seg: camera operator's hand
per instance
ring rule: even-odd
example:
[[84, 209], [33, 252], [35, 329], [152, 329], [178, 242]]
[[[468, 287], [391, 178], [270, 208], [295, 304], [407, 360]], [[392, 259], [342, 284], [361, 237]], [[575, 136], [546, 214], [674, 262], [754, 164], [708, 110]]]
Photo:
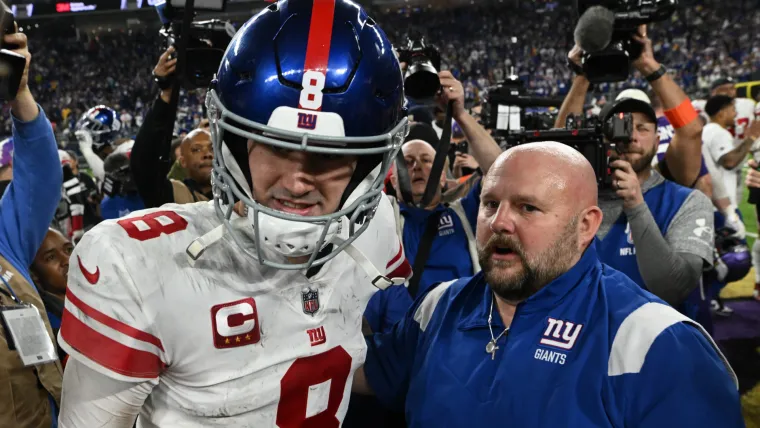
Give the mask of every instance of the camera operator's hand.
[[630, 163], [624, 160], [619, 159], [610, 163], [610, 167], [613, 168], [613, 180], [612, 184], [613, 188], [616, 192], [617, 196], [623, 199], [623, 208], [629, 210], [634, 208], [645, 202], [641, 188], [637, 175], [634, 171]]
[[636, 34], [633, 35], [633, 39], [637, 42], [642, 45], [642, 54], [631, 64], [645, 77], [655, 72], [660, 68], [660, 64], [655, 59], [651, 40], [647, 36], [647, 30], [646, 25], [640, 25]]
[[748, 161], [749, 168], [747, 172], [745, 180], [745, 184], [750, 188], [760, 188], [760, 171], [757, 170], [758, 166], [758, 162], [753, 159]]
[[[27, 122], [35, 119], [39, 113], [39, 109], [30, 92], [28, 86], [28, 74], [31, 57], [27, 43], [27, 36], [23, 33], [16, 32], [12, 34], [7, 34], [2, 38], [5, 43], [17, 46], [18, 48], [11, 50], [16, 53], [22, 55], [26, 58], [26, 64], [19, 84], [19, 88], [15, 99], [11, 104], [13, 113], [19, 120]], [[18, 29], [16, 24], [16, 31]]]
[[579, 45], [575, 43], [575, 46], [569, 51], [568, 56], [568, 60], [575, 64], [579, 67], [582, 67], [582, 59], [583, 51]]
[[473, 156], [465, 153], [456, 153], [456, 157], [453, 163], [453, 173], [457, 178], [461, 178], [463, 175], [462, 170], [463, 168], [478, 169], [479, 165]]
[[[175, 72], [177, 63], [177, 58], [171, 58], [171, 56], [175, 51], [175, 47], [171, 46], [159, 57], [158, 62], [153, 71], [153, 75], [158, 79], [165, 79], [171, 76]], [[161, 95], [162, 100], [169, 104], [171, 95], [171, 88], [161, 90]]]
[[452, 110], [453, 118], [458, 119], [462, 115], [467, 113], [465, 109], [464, 100], [464, 94], [463, 85], [448, 71], [442, 71], [438, 73], [441, 85], [441, 92], [436, 96], [436, 100], [443, 109], [445, 110], [449, 101], [454, 101]]

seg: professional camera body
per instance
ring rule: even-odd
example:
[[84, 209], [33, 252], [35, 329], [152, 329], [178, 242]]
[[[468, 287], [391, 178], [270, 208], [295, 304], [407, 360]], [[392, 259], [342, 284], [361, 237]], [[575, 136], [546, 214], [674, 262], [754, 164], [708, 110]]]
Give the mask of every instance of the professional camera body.
[[631, 113], [616, 113], [609, 116], [606, 120], [597, 117], [587, 118], [580, 116], [568, 116], [565, 128], [561, 129], [539, 130], [524, 130], [510, 133], [508, 147], [534, 142], [549, 141], [556, 141], [569, 146], [580, 152], [591, 164], [594, 169], [599, 189], [611, 189], [613, 180], [612, 171], [609, 164], [617, 158], [617, 147], [630, 143], [633, 130], [633, 119]]
[[[215, 74], [218, 70], [225, 51], [235, 33], [235, 29], [229, 21], [214, 20], [192, 21], [188, 33], [189, 37], [186, 43], [186, 62], [184, 73], [180, 78], [180, 82], [183, 88], [187, 90], [208, 87]], [[164, 38], [164, 50], [170, 46], [179, 44], [183, 29], [182, 14], [184, 10], [171, 6], [169, 2], [155, 6], [163, 25], [159, 33]]]
[[405, 63], [407, 67], [404, 79], [404, 86], [405, 94], [410, 98], [416, 100], [430, 99], [435, 96], [440, 88], [440, 81], [438, 75], [441, 65], [441, 55], [439, 50], [433, 45], [427, 45], [422, 36], [412, 36], [407, 39], [406, 47], [400, 47], [396, 49], [399, 61]]
[[[23, 55], [10, 51], [19, 47], [7, 44], [0, 40], [0, 100], [5, 101], [15, 100], [26, 65], [26, 59]], [[0, 36], [16, 33], [14, 16], [10, 8], [4, 2], [0, 1], [0, 6], [2, 9], [0, 19]]]
[[508, 79], [487, 90], [486, 99], [481, 112], [481, 122], [485, 128], [491, 130], [493, 138], [505, 149], [522, 144], [545, 141], [555, 141], [571, 146], [585, 156], [594, 168], [599, 188], [612, 188], [612, 172], [608, 164], [617, 157], [617, 147], [630, 143], [633, 132], [633, 119], [631, 113], [607, 113], [604, 109], [599, 117], [570, 116], [566, 119], [565, 128], [551, 128], [557, 115], [545, 111], [548, 108], [561, 106], [563, 99], [537, 98], [527, 96], [525, 88], [513, 71]]
[[[594, 83], [624, 81], [628, 78], [630, 63], [639, 57], [642, 52], [642, 46], [631, 37], [637, 32], [638, 26], [666, 20], [673, 14], [677, 6], [677, 0], [577, 0], [576, 7], [579, 17], [583, 15], [591, 6], [600, 6], [610, 11], [614, 21], [610, 41], [603, 49], [593, 52], [586, 51], [582, 59], [582, 67], [584, 73], [590, 82]], [[589, 29], [589, 34], [594, 30]]]
[[539, 130], [547, 130], [552, 128], [557, 114], [557, 108], [561, 105], [563, 100], [543, 97], [532, 97], [528, 95], [523, 83], [513, 71], [508, 78], [494, 86], [487, 88], [483, 106], [482, 106], [480, 122], [485, 128], [491, 130], [494, 138], [503, 148], [507, 146], [511, 135], [524, 129]]

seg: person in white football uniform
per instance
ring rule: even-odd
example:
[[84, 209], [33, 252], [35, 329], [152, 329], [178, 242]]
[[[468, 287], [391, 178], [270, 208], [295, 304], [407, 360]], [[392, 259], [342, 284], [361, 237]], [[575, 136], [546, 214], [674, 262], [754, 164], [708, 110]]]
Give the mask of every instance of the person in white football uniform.
[[[760, 103], [756, 103], [751, 98], [736, 98], [737, 91], [734, 80], [730, 78], [717, 79], [711, 86], [712, 93], [727, 95], [735, 98], [734, 103], [736, 111], [735, 126], [729, 130], [734, 138], [734, 143], [735, 147], [739, 147], [742, 143], [751, 137], [750, 126], [758, 120], [758, 113], [760, 113]], [[752, 249], [752, 262], [755, 269], [755, 296], [760, 295], [760, 240], [755, 240]], [[742, 164], [737, 171], [736, 177], [738, 181], [736, 188], [736, 200], [741, 200], [743, 195], [743, 185], [742, 187], [740, 168], [744, 165]], [[760, 142], [750, 143], [750, 155], [756, 160], [760, 160]]]
[[[183, 427], [339, 427], [347, 409], [353, 373], [364, 362], [366, 346], [361, 330], [363, 310], [375, 290], [403, 284], [412, 272], [397, 236], [392, 209], [382, 190], [384, 179], [408, 130], [400, 66], [385, 35], [358, 5], [347, 0], [280, 0], [246, 22], [232, 40], [207, 98], [214, 148], [214, 201], [139, 211], [117, 221], [107, 221], [87, 233], [72, 255], [67, 294], [59, 342], [70, 356], [64, 376], [60, 428], [119, 427]], [[454, 99], [462, 86], [444, 88], [444, 97]]]

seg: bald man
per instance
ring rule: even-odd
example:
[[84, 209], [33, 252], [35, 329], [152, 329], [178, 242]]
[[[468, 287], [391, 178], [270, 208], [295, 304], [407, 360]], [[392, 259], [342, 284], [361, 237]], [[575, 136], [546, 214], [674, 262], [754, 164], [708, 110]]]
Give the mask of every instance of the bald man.
[[482, 273], [439, 285], [420, 296], [405, 317], [388, 333], [368, 337], [368, 356], [354, 383], [355, 392], [374, 393], [385, 405], [405, 410], [409, 428], [506, 426], [539, 428], [570, 427], [743, 427], [735, 375], [704, 329], [622, 274], [600, 263], [593, 239], [602, 221], [593, 168], [579, 153], [560, 143], [533, 143], [512, 148], [499, 157], [484, 178], [477, 225], [477, 241]]
[[211, 200], [211, 176], [213, 157], [213, 151], [210, 133], [205, 129], [196, 129], [185, 136], [180, 145], [180, 152], [179, 163], [187, 172], [187, 176], [183, 181], [167, 178], [171, 167], [169, 163], [161, 160], [170, 157], [168, 152], [163, 154], [158, 148], [150, 146], [156, 142], [146, 141], [146, 137], [139, 133], [132, 149], [130, 160], [130, 166], [137, 188], [146, 208], [158, 207], [168, 203], [176, 203], [180, 204]]

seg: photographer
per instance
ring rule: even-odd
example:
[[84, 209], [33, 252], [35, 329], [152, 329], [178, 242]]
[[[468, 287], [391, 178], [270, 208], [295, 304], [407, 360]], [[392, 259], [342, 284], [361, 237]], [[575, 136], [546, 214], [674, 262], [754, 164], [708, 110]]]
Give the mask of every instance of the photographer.
[[599, 205], [605, 215], [597, 236], [600, 241], [600, 257], [603, 262], [626, 274], [638, 284], [694, 319], [703, 314], [700, 299], [686, 300], [699, 284], [703, 267], [713, 263], [713, 216], [710, 201], [702, 192], [682, 186], [666, 179], [651, 166], [652, 160], [656, 154], [659, 140], [656, 114], [642, 91], [628, 91], [629, 98], [619, 98], [601, 111], [602, 120], [618, 113], [631, 113], [633, 117], [633, 131], [629, 143], [617, 144], [618, 158], [609, 164], [613, 171], [612, 190], [600, 190]]
[[[675, 129], [674, 136], [667, 149], [664, 161], [660, 163], [660, 170], [665, 178], [691, 188], [697, 180], [701, 167], [701, 143], [702, 124], [688, 97], [673, 80], [664, 67], [655, 60], [651, 41], [646, 35], [646, 26], [642, 25], [632, 39], [642, 45], [642, 54], [632, 62], [633, 67], [641, 73], [651, 85], [654, 92], [661, 101], [666, 116]], [[581, 60], [583, 52], [577, 44], [567, 55], [572, 68], [578, 73], [562, 106], [555, 123], [555, 128], [563, 128], [567, 117], [571, 114], [579, 115], [583, 113], [583, 107], [590, 82], [581, 72]]]
[[[35, 309], [23, 325], [8, 322], [0, 324], [0, 405], [0, 426], [19, 428], [49, 428], [54, 425], [61, 394], [62, 368], [55, 354], [55, 338], [42, 300], [31, 278], [29, 268], [47, 232], [61, 196], [62, 170], [60, 166], [56, 143], [52, 128], [43, 111], [35, 101], [28, 87], [28, 70], [31, 56], [27, 48], [27, 38], [22, 32], [3, 36], [3, 43], [17, 46], [13, 51], [25, 57], [26, 61], [16, 97], [10, 104], [13, 124], [13, 177], [0, 202], [0, 308], [3, 318], [13, 313]], [[23, 355], [11, 339], [15, 333], [39, 342], [40, 348], [47, 348], [45, 356], [30, 354], [29, 348]]]
[[[437, 189], [435, 195], [427, 207], [419, 208], [409, 202], [417, 203], [422, 199], [428, 182], [438, 143], [435, 131], [427, 126], [428, 132], [417, 133], [415, 128], [428, 125], [415, 125], [402, 148], [414, 201], [404, 201], [401, 195], [398, 173], [394, 165], [391, 181], [398, 197], [396, 205], [398, 211], [397, 226], [407, 257], [415, 268], [419, 288], [410, 285], [412, 296], [423, 292], [432, 284], [474, 274], [479, 271], [472, 232], [475, 227], [481, 185], [476, 183], [465, 197], [448, 204], [441, 203], [442, 192], [441, 185]], [[469, 144], [471, 153], [484, 175], [502, 151], [490, 135], [464, 108], [464, 93], [462, 85], [447, 71], [441, 71], [439, 75], [442, 89], [437, 100], [444, 110], [449, 101], [454, 101], [452, 115], [460, 127]], [[428, 246], [428, 260], [418, 261], [417, 254], [423, 246]], [[438, 230], [427, 243], [422, 239], [430, 227]], [[443, 174], [439, 179], [446, 180]]]
[[130, 158], [130, 167], [138, 192], [147, 208], [158, 207], [167, 203], [189, 203], [212, 199], [210, 182], [212, 154], [210, 133], [202, 130], [193, 131], [184, 138], [180, 146], [180, 163], [187, 169], [188, 177], [182, 181], [167, 178], [172, 166], [170, 162], [171, 150], [169, 138], [173, 131], [174, 117], [172, 117], [169, 103], [172, 95], [171, 83], [176, 69], [177, 59], [172, 57], [175, 51], [174, 47], [170, 47], [161, 55], [153, 72], [161, 90], [159, 97], [155, 101], [153, 107], [146, 115], [143, 124], [137, 134]]

